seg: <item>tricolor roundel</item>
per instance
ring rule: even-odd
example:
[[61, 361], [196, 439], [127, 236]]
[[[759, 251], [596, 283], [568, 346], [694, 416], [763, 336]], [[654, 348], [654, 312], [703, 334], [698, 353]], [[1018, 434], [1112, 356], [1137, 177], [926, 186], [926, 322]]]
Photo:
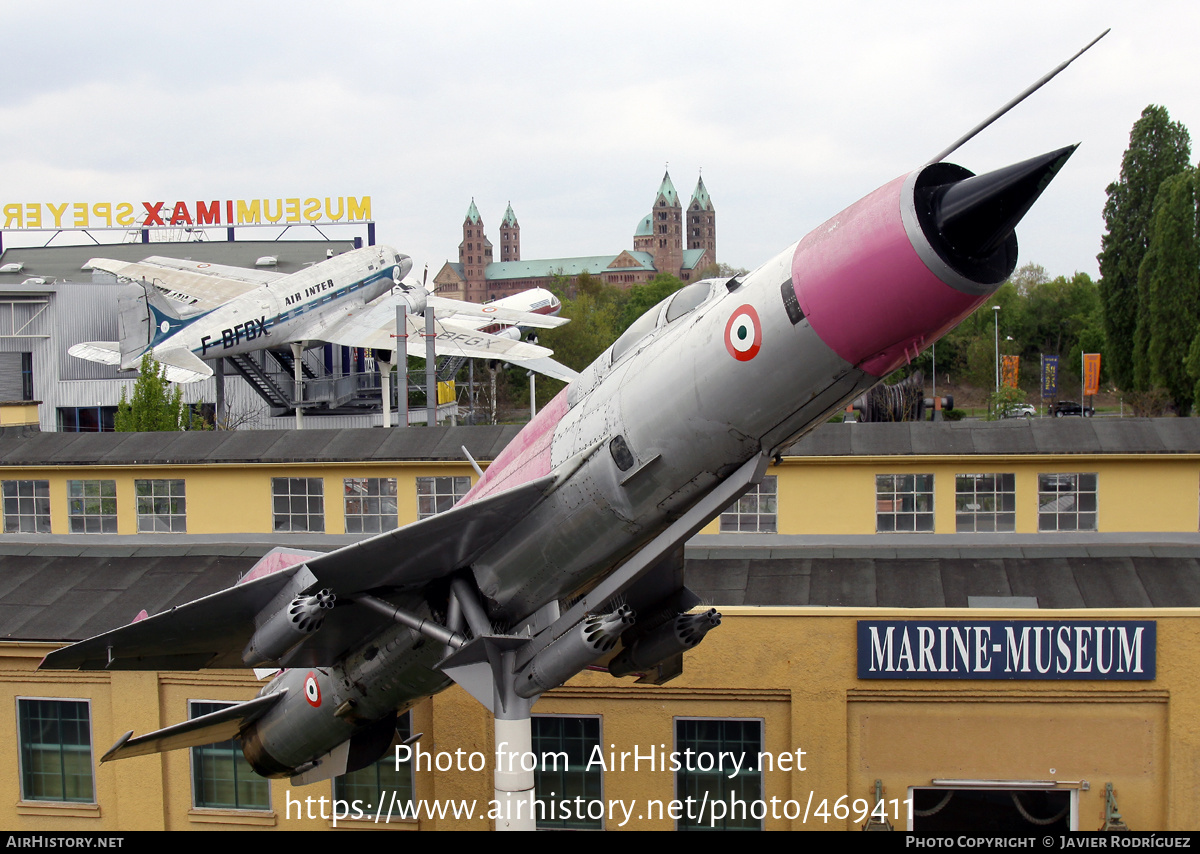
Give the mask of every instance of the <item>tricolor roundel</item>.
[[315, 708], [321, 706], [321, 691], [315, 673], [310, 671], [305, 680], [304, 689], [305, 697], [308, 703]]
[[749, 361], [756, 356], [762, 346], [762, 327], [756, 310], [750, 304], [744, 304], [734, 311], [726, 325], [724, 338], [727, 351], [738, 361]]

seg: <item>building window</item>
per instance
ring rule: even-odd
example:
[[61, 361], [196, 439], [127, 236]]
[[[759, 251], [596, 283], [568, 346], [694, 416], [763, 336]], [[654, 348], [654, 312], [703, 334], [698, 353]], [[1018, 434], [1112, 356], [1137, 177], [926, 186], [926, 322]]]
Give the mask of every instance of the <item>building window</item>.
[[184, 418], [187, 430], [199, 430], [214, 429], [216, 424], [216, 409], [215, 404], [201, 402], [185, 404]]
[[1060, 473], [1056, 474], [1038, 474], [1039, 502], [1039, 532], [1072, 531], [1097, 531], [1097, 473]]
[[747, 532], [758, 533], [777, 533], [777, 476], [765, 476], [763, 480], [744, 495], [731, 507], [720, 515], [720, 532], [725, 533]]
[[94, 803], [94, 797], [89, 704], [81, 700], [31, 699], [18, 698], [18, 706], [22, 799], [28, 801], [61, 801]]
[[[414, 783], [411, 759], [397, 763], [394, 747], [372, 765], [335, 778], [333, 786], [334, 798], [350, 803], [357, 801], [366, 816], [398, 816], [401, 808], [407, 809], [414, 799]], [[411, 736], [411, 713], [407, 712], [400, 716], [397, 723], [398, 743]]]
[[292, 478], [272, 478], [274, 532], [324, 532], [323, 485], [323, 478]]
[[588, 768], [594, 750], [600, 746], [600, 717], [534, 716], [532, 720], [532, 751], [540, 760], [535, 772], [536, 803], [542, 806], [536, 821], [538, 829], [602, 829], [603, 813], [602, 772], [599, 767]]
[[137, 524], [138, 532], [161, 532], [186, 533], [186, 505], [184, 480], [135, 480]]
[[417, 477], [418, 518], [423, 519], [451, 509], [471, 488], [471, 479], [465, 476], [453, 477]]
[[[192, 748], [193, 803], [196, 808], [258, 810], [270, 810], [270, 794], [268, 781], [254, 773], [236, 742], [232, 739], [218, 743]], [[233, 704], [227, 703], [190, 701], [189, 716], [193, 719], [215, 712]]]
[[[33, 401], [32, 354], [19, 352], [1, 352], [0, 357], [0, 400], [9, 401]], [[8, 307], [16, 314], [16, 305], [10, 302]], [[14, 328], [21, 320], [14, 317], [12, 322]], [[29, 302], [26, 306], [40, 305], [44, 308], [45, 304]], [[31, 320], [34, 315], [30, 312], [25, 321]]]
[[1015, 532], [1015, 475], [1010, 473], [991, 473], [987, 474], [956, 474], [956, 533], [989, 532]]
[[346, 533], [378, 533], [398, 527], [397, 492], [397, 482], [395, 478], [345, 478], [344, 483], [344, 513]]
[[41, 480], [22, 480], [20, 481], [2, 481], [3, 507], [3, 529], [5, 533], [51, 533], [49, 486], [49, 482]]
[[102, 406], [100, 407], [59, 407], [58, 412], [59, 432], [115, 432], [115, 418], [117, 407]]
[[21, 353], [21, 369], [22, 395], [21, 399], [24, 401], [31, 401], [34, 399], [33, 382], [32, 353]]
[[904, 475], [876, 475], [877, 505], [877, 532], [930, 532], [934, 531], [933, 488], [934, 476], [930, 474]]
[[69, 529], [71, 533], [117, 533], [117, 509], [115, 480], [69, 480], [68, 485], [68, 509]]
[[[762, 822], [751, 815], [756, 802], [763, 799], [762, 776], [758, 761], [763, 741], [763, 729], [761, 720], [721, 719], [677, 719], [675, 723], [675, 748], [677, 755], [694, 757], [690, 767], [685, 766], [676, 772], [676, 799], [692, 798], [695, 809], [690, 816], [686, 813], [677, 822], [678, 830], [762, 830]], [[711, 804], [719, 800], [725, 803], [724, 817], [715, 821], [711, 813], [699, 815], [698, 806], [703, 803]], [[740, 759], [740, 771], [730, 777], [729, 763], [737, 764]], [[726, 759], [726, 767], [722, 770], [716, 760], [721, 755]], [[699, 770], [702, 765], [711, 770]]]

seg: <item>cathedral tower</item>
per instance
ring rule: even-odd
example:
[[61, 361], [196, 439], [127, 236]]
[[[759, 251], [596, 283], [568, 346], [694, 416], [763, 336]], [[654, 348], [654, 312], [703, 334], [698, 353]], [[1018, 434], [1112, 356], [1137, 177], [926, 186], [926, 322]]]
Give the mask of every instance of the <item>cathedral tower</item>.
[[521, 261], [520, 242], [520, 227], [511, 206], [510, 201], [500, 227], [501, 237], [501, 262], [516, 261]]
[[701, 176], [697, 184], [688, 207], [687, 220], [687, 248], [692, 249], [707, 249], [709, 255], [708, 264], [716, 264], [716, 242], [715, 209]]
[[483, 302], [486, 298], [486, 284], [484, 270], [492, 261], [492, 243], [485, 237], [483, 224], [473, 198], [463, 224], [463, 239], [459, 246], [459, 260], [465, 282], [464, 289], [464, 299], [474, 302]]
[[683, 261], [683, 227], [682, 210], [677, 193], [667, 171], [664, 175], [652, 211], [653, 232], [655, 239], [652, 250], [657, 271], [679, 277]]

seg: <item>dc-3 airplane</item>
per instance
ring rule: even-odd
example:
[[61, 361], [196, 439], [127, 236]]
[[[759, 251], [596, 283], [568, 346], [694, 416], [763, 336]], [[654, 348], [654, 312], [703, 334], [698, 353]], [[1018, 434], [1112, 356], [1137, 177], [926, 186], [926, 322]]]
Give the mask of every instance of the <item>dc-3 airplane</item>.
[[[135, 264], [99, 258], [89, 261], [90, 268], [108, 272], [129, 283], [118, 296], [119, 342], [87, 342], [69, 348], [70, 355], [127, 369], [137, 369], [143, 353], [149, 351], [173, 382], [193, 382], [212, 376], [213, 370], [205, 360], [305, 342], [320, 342], [375, 349], [389, 356], [395, 345], [397, 303], [406, 307], [408, 355], [426, 357], [425, 327], [419, 316], [428, 310], [435, 311], [436, 354], [514, 362], [569, 382], [577, 375], [550, 358], [551, 350], [520, 340], [519, 328], [554, 328], [568, 321], [556, 316], [560, 303], [541, 289], [484, 306], [428, 294], [423, 286], [404, 280], [412, 266], [411, 258], [383, 245], [348, 251], [291, 275], [155, 256]], [[505, 334], [483, 333], [484, 325], [508, 324]], [[520, 310], [513, 305], [537, 305], [534, 311]]]
[[[456, 507], [439, 515], [326, 554], [277, 551], [267, 556], [234, 587], [49, 654], [41, 667], [91, 670], [286, 667], [249, 702], [135, 738], [129, 733], [102, 757], [111, 760], [238, 737], [249, 762], [259, 774], [304, 783], [364, 766], [380, 757], [394, 739], [396, 714], [456, 681], [495, 712], [498, 743], [520, 744], [532, 700], [591, 664], [658, 683], [680, 673], [682, 653], [696, 645], [721, 618], [716, 612], [690, 613], [698, 599], [682, 585], [683, 543], [763, 477], [769, 462], [792, 442], [928, 346], [976, 309], [1017, 267], [1016, 226], [1076, 148], [1070, 146], [980, 175], [942, 159], [956, 147], [867, 195], [746, 276], [693, 282], [647, 312], [521, 431]], [[497, 769], [497, 789], [511, 793], [533, 783], [506, 781]]]

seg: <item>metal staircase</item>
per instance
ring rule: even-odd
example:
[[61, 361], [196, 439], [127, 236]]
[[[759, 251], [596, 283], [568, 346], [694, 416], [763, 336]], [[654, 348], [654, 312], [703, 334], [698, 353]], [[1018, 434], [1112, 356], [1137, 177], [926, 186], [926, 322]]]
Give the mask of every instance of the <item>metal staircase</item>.
[[226, 357], [226, 359], [257, 393], [274, 409], [294, 411], [295, 403], [291, 395], [283, 390], [272, 375], [250, 354]]
[[[267, 351], [282, 368], [285, 374], [290, 377], [294, 377], [294, 360], [290, 350], [272, 350]], [[301, 371], [305, 380], [316, 379], [318, 375], [313, 371], [306, 360], [301, 359]]]
[[436, 370], [436, 374], [438, 382], [444, 382], [455, 379], [460, 368], [466, 361], [466, 356], [454, 356], [442, 359]]

